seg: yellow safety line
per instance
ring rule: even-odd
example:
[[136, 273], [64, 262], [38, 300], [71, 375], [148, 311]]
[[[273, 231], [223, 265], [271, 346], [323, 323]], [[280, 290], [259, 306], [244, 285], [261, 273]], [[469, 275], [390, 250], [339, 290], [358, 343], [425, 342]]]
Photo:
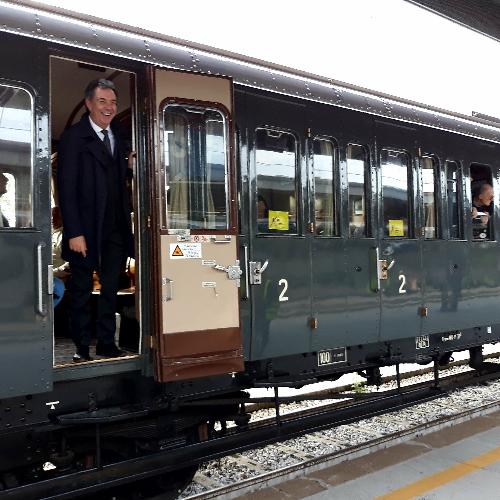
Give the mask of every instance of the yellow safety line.
[[472, 458], [429, 476], [396, 490], [394, 490], [387, 494], [377, 497], [376, 500], [403, 500], [410, 499], [458, 479], [464, 476], [477, 471], [500, 460], [500, 447]]

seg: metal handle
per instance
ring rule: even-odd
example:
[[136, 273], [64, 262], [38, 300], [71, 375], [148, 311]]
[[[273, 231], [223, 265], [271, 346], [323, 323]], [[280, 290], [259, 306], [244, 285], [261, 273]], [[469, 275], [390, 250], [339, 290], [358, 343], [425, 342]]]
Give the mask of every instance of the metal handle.
[[248, 255], [248, 245], [244, 245], [243, 247], [244, 253], [244, 258], [245, 280], [245, 295], [244, 299], [247, 300], [249, 299], [250, 289], [249, 276]]
[[231, 243], [232, 239], [231, 235], [226, 235], [225, 234], [224, 239], [217, 239], [217, 237], [216, 236], [212, 236], [211, 239], [212, 242], [218, 244]]
[[394, 258], [386, 269], [388, 272], [395, 264], [396, 260]]
[[168, 287], [167, 294], [164, 295], [164, 301], [169, 301], [173, 300], [173, 280], [172, 280], [168, 278], [163, 278], [162, 281], [162, 285]]
[[381, 270], [379, 264], [380, 256], [380, 252], [379, 247], [377, 247], [375, 248], [376, 256], [376, 265], [377, 287], [377, 291], [380, 290], [381, 286]]
[[263, 274], [267, 267], [268, 267], [269, 261], [267, 258], [266, 260], [262, 266], [258, 269], [255, 271], [259, 274]]
[[43, 243], [39, 243], [36, 248], [37, 270], [37, 312], [44, 317], [47, 313], [44, 307], [43, 298], [43, 283], [42, 260], [42, 252], [44, 245]]

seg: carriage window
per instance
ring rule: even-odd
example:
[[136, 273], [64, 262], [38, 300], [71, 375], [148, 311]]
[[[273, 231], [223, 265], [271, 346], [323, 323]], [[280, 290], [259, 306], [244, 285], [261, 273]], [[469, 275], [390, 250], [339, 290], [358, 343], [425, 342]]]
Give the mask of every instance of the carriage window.
[[317, 235], [324, 236], [332, 236], [336, 234], [335, 213], [334, 182], [335, 148], [331, 141], [319, 139], [315, 139], [313, 145], [314, 196], [315, 230]]
[[409, 237], [409, 159], [407, 153], [388, 150], [382, 150], [381, 155], [381, 170], [383, 205], [384, 235], [390, 237]]
[[494, 211], [494, 195], [491, 170], [488, 166], [472, 164], [470, 168], [472, 205], [471, 209], [472, 225], [472, 232], [473, 240], [483, 241], [486, 240], [494, 240], [492, 219]]
[[366, 198], [366, 180], [369, 173], [369, 164], [367, 154], [365, 148], [359, 145], [349, 144], [346, 151], [347, 167], [348, 192], [349, 226], [349, 235], [354, 238], [367, 236], [367, 230], [366, 223], [367, 219]]
[[286, 233], [297, 233], [297, 196], [296, 173], [296, 139], [292, 134], [283, 132], [261, 129], [257, 129], [256, 134], [256, 151], [255, 156], [257, 184], [257, 220], [259, 233], [281, 234]]
[[31, 97], [25, 90], [0, 84], [0, 229], [32, 227], [32, 136], [33, 110]]
[[452, 161], [446, 161], [446, 168], [447, 190], [447, 206], [449, 230], [450, 239], [463, 239], [462, 223], [461, 212], [461, 186], [462, 184], [459, 167], [457, 163]]
[[437, 228], [436, 186], [438, 185], [437, 168], [436, 160], [433, 157], [425, 156], [421, 159], [423, 192], [424, 218], [424, 229], [423, 234], [426, 239], [434, 239], [438, 237]]
[[227, 144], [227, 122], [225, 116], [218, 110], [191, 106], [167, 105], [164, 112], [164, 147], [165, 179], [164, 192], [167, 202], [167, 227], [174, 229], [226, 230], [229, 226], [228, 207], [228, 167]]

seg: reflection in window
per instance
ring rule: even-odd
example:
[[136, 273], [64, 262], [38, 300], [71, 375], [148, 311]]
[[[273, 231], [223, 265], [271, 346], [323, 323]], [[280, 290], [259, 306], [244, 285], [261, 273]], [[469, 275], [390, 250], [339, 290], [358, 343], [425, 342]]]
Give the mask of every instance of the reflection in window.
[[347, 167], [348, 191], [349, 229], [349, 233], [350, 237], [363, 237], [367, 235], [366, 220], [366, 177], [369, 172], [369, 165], [365, 148], [359, 145], [349, 144], [346, 151]]
[[447, 192], [447, 202], [448, 220], [450, 235], [450, 239], [462, 239], [463, 237], [462, 231], [460, 203], [461, 205], [461, 180], [459, 168], [457, 163], [452, 161], [447, 161], [446, 164]]
[[32, 129], [33, 114], [31, 97], [25, 90], [4, 85], [0, 85], [0, 228], [13, 227], [31, 227], [32, 223]]
[[314, 183], [314, 198], [315, 224], [316, 234], [323, 236], [331, 236], [336, 234], [335, 219], [334, 180], [335, 149], [331, 141], [319, 139], [315, 139], [313, 143], [313, 161]]
[[436, 200], [437, 170], [434, 158], [426, 156], [428, 157], [422, 157], [421, 162], [422, 171], [423, 193], [424, 215], [424, 237], [427, 239], [432, 239], [437, 238], [437, 213]]
[[258, 232], [263, 233], [297, 233], [297, 199], [296, 176], [296, 141], [294, 136], [289, 133], [259, 129], [256, 132], [256, 149], [255, 156], [257, 183], [257, 210]]
[[407, 153], [387, 150], [382, 150], [381, 155], [381, 170], [383, 205], [384, 235], [391, 237], [409, 237], [409, 206], [408, 177], [409, 179], [408, 157]]
[[190, 229], [224, 230], [228, 228], [228, 176], [226, 119], [220, 111], [190, 106], [168, 105], [164, 113], [164, 150], [165, 172], [165, 193], [167, 201], [167, 228]]

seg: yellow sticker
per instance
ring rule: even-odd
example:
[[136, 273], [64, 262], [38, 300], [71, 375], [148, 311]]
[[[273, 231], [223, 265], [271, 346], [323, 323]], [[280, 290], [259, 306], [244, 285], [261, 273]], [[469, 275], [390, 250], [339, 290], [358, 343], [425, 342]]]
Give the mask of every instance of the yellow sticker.
[[268, 225], [269, 229], [281, 231], [285, 231], [289, 230], [289, 213], [285, 211], [279, 211], [269, 210], [269, 215], [268, 213], [269, 221]]
[[404, 227], [404, 221], [402, 220], [389, 220], [389, 236], [392, 237], [403, 237], [405, 236]]

